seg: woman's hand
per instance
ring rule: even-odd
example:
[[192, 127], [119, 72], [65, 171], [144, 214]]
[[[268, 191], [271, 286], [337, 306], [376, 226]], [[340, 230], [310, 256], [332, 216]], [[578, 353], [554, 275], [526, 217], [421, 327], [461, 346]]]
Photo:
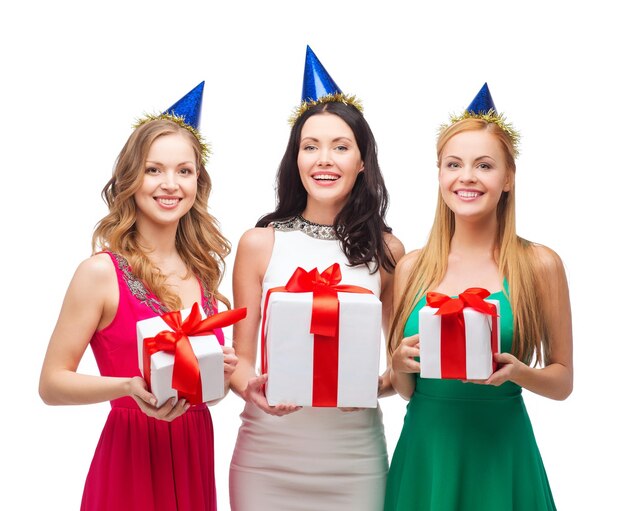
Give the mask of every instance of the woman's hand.
[[402, 340], [392, 354], [392, 370], [398, 373], [416, 373], [420, 372], [420, 363], [414, 360], [415, 358], [420, 356], [419, 341], [419, 333], [411, 336], [403, 338]]
[[415, 389], [415, 378], [414, 374], [421, 372], [421, 367], [419, 362], [415, 361], [415, 357], [420, 357], [419, 340], [419, 333], [415, 335], [403, 338], [394, 351], [391, 357], [391, 365], [390, 380], [397, 393], [406, 400], [410, 399]]
[[222, 348], [224, 359], [223, 365], [224, 375], [224, 392], [222, 397], [206, 402], [207, 406], [213, 406], [220, 402], [228, 394], [230, 387], [230, 383], [231, 377], [235, 370], [239, 360], [235, 353], [234, 348], [226, 346], [222, 346]]
[[390, 373], [391, 369], [390, 364], [390, 358], [388, 355], [387, 360], [387, 368], [384, 374], [378, 376], [377, 397], [380, 398], [390, 394], [390, 389], [393, 393], [393, 388], [390, 381]]
[[184, 399], [176, 400], [176, 398], [171, 398], [159, 408], [155, 406], [157, 401], [154, 395], [148, 392], [146, 382], [140, 376], [135, 376], [129, 382], [129, 394], [135, 401], [143, 412], [147, 415], [154, 418], [170, 422], [177, 418], [186, 412], [191, 405]]
[[264, 386], [267, 381], [267, 374], [262, 375], [250, 379], [246, 388], [243, 393], [242, 397], [248, 402], [251, 402], [266, 413], [271, 415], [280, 416], [286, 415], [292, 413], [301, 409], [303, 407], [289, 404], [279, 404], [274, 406], [270, 406], [265, 395]]
[[500, 386], [503, 383], [510, 381], [514, 381], [518, 376], [523, 367], [527, 367], [524, 363], [519, 360], [513, 355], [509, 353], [496, 353], [494, 356], [494, 361], [498, 364], [498, 368], [484, 383], [488, 385]]
[[224, 371], [225, 393], [227, 392], [230, 385], [230, 380], [231, 376], [234, 372], [238, 363], [238, 358], [235, 353], [234, 348], [226, 346], [223, 346], [222, 349], [224, 356]]
[[463, 380], [462, 382], [498, 386], [508, 381], [514, 381], [518, 376], [521, 370], [528, 367], [527, 365], [520, 361], [513, 355], [509, 353], [497, 353], [493, 355], [494, 361], [498, 364], [498, 368], [489, 378], [480, 380], [474, 379]]

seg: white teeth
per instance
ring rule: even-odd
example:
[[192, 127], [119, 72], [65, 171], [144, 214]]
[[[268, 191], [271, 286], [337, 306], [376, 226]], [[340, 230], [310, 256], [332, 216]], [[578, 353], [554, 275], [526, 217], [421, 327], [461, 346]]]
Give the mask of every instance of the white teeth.
[[334, 181], [338, 179], [338, 176], [334, 175], [319, 174], [312, 177], [316, 180], [329, 180]]
[[479, 192], [461, 190], [456, 192], [460, 197], [465, 198], [475, 198], [481, 195]]
[[167, 206], [171, 206], [177, 204], [179, 201], [179, 199], [173, 199], [161, 198], [157, 198], [158, 202], [162, 204]]

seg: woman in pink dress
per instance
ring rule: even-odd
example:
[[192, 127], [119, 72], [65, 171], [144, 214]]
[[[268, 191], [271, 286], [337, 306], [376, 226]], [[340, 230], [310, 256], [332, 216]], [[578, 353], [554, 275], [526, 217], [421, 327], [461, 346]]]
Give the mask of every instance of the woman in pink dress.
[[[190, 510], [216, 510], [213, 460], [213, 429], [210, 414], [205, 404], [192, 406], [183, 399], [168, 401], [159, 408], [139, 372], [135, 322], [169, 311], [190, 307], [197, 301], [208, 316], [216, 312], [217, 300], [229, 304], [217, 289], [222, 276], [223, 259], [231, 247], [206, 209], [212, 183], [205, 168], [206, 147], [197, 131], [202, 88], [202, 83], [165, 113], [145, 119], [133, 132], [119, 155], [112, 177], [102, 192], [110, 212], [97, 225], [92, 242], [94, 254], [80, 264], [70, 284], [44, 360], [40, 383], [40, 395], [48, 405], [83, 404], [111, 401], [112, 408], [99, 441], [86, 481], [81, 510]], [[90, 343], [102, 376], [76, 373], [80, 360]], [[224, 372], [226, 389], [237, 361], [232, 348], [224, 347]], [[217, 330], [218, 338], [223, 345], [223, 335]], [[183, 104], [182, 112], [174, 107]]]

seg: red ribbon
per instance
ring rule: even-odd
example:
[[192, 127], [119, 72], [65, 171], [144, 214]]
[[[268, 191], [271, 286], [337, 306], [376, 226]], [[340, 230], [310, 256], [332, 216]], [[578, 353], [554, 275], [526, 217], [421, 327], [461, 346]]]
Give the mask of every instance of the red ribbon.
[[314, 334], [313, 377], [312, 407], [337, 407], [338, 379], [338, 365], [339, 343], [338, 335], [339, 325], [339, 307], [338, 292], [373, 294], [371, 290], [357, 286], [338, 285], [342, 278], [339, 264], [335, 263], [320, 274], [317, 268], [308, 272], [299, 266], [295, 271], [285, 286], [272, 288], [267, 291], [263, 309], [261, 357], [261, 367], [262, 373], [266, 373], [267, 369], [266, 338], [265, 328], [269, 298], [273, 292], [303, 293], [308, 291], [313, 293], [312, 315], [310, 333]]
[[[484, 301], [490, 294], [488, 290], [481, 288], [469, 288], [460, 294], [458, 298], [452, 298], [444, 294], [433, 292], [428, 292], [426, 298], [427, 304], [431, 307], [439, 309], [435, 314], [441, 316], [441, 339], [446, 341], [441, 343], [441, 377], [448, 379], [467, 379], [466, 362], [466, 350], [465, 323], [463, 311], [464, 307], [471, 307], [485, 314], [492, 316], [491, 343], [492, 354], [498, 353], [497, 307], [493, 304]], [[496, 369], [496, 363], [492, 359], [492, 365], [494, 372]]]
[[199, 404], [203, 402], [200, 370], [198, 360], [194, 353], [189, 340], [189, 336], [200, 336], [214, 334], [215, 329], [229, 326], [246, 317], [247, 309], [241, 308], [222, 312], [203, 319], [198, 304], [194, 303], [191, 312], [183, 322], [180, 311], [169, 312], [159, 317], [173, 330], [165, 330], [152, 337], [143, 339], [143, 355], [144, 377], [146, 381], [150, 386], [150, 357], [159, 350], [174, 354], [174, 361], [172, 387], [177, 390], [179, 398], [184, 398], [193, 404]]

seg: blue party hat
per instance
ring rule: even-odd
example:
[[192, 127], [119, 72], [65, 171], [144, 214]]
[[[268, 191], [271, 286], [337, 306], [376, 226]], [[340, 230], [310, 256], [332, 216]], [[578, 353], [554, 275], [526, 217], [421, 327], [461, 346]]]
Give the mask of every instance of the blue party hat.
[[475, 114], [486, 113], [491, 111], [497, 114], [497, 111], [488, 87], [486, 81], [480, 90], [467, 108], [466, 110]]
[[203, 95], [204, 81], [202, 82], [171, 106], [163, 112], [164, 114], [168, 114], [179, 117], [182, 117], [185, 123], [197, 130], [199, 127], [200, 120], [202, 99]]
[[307, 45], [306, 52], [301, 103], [294, 111], [288, 121], [293, 125], [298, 118], [307, 110], [313, 106], [321, 103], [338, 102], [351, 105], [362, 111], [362, 106], [359, 100], [354, 96], [344, 94], [326, 70], [311, 48]]
[[465, 119], [480, 119], [489, 123], [495, 124], [510, 137], [516, 157], [519, 153], [519, 144], [520, 134], [506, 119], [504, 115], [497, 112], [496, 108], [488, 87], [487, 83], [485, 83], [465, 111], [459, 115], [451, 115], [449, 123], [440, 125], [440, 134], [456, 123]]
[[207, 143], [206, 143], [198, 130], [200, 121], [204, 82], [204, 80], [162, 113], [157, 115], [147, 114], [137, 120], [133, 127], [136, 128], [150, 121], [161, 119], [166, 119], [171, 121], [188, 130], [197, 138], [200, 143], [203, 163], [206, 163], [210, 151]]
[[326, 70], [311, 48], [307, 44], [306, 52], [302, 93], [302, 102], [312, 101], [316, 101], [325, 96], [337, 94], [342, 94], [341, 90]]

